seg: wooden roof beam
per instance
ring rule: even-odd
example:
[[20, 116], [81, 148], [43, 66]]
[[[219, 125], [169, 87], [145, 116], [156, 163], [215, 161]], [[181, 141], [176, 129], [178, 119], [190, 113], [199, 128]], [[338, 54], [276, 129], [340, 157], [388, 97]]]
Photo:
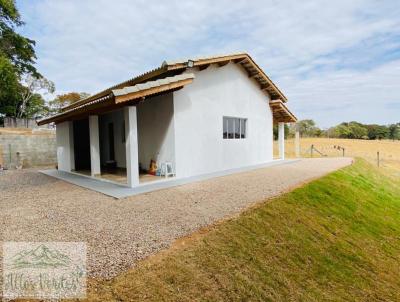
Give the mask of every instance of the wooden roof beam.
[[253, 78], [259, 75], [259, 72], [256, 72], [252, 73], [248, 73], [249, 78]]
[[206, 69], [212, 64], [205, 64], [203, 65], [199, 65], [198, 67], [199, 71], [201, 71]]
[[245, 58], [241, 58], [233, 60], [235, 64], [241, 63], [245, 61], [247, 59]]
[[230, 60], [226, 60], [228, 61], [224, 61], [217, 64], [219, 67], [222, 67], [230, 63]]
[[298, 120], [297, 119], [290, 111], [280, 99], [276, 99], [278, 100], [271, 100], [269, 103], [272, 113], [274, 119], [274, 123], [279, 122], [295, 122]]

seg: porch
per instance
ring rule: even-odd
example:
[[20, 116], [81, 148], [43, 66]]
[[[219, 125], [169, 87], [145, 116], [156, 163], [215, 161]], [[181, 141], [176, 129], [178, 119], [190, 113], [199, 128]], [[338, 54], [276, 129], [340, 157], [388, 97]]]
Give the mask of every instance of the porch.
[[172, 92], [149, 98], [147, 102], [142, 102], [134, 106], [127, 106], [98, 114], [58, 124], [57, 139], [59, 164], [58, 169], [64, 171], [109, 181], [130, 187], [134, 187], [144, 183], [163, 180], [167, 177], [174, 177], [175, 155], [173, 136], [173, 105]]
[[44, 170], [40, 172], [46, 175], [71, 183], [75, 185], [95, 191], [118, 199], [126, 197], [168, 188], [218, 177], [226, 176], [232, 174], [256, 170], [271, 167], [296, 163], [300, 161], [299, 159], [291, 160], [279, 160], [279, 159], [268, 163], [223, 171], [184, 178], [180, 178], [176, 177], [172, 178], [162, 178], [156, 181], [147, 182], [143, 182], [134, 187], [129, 187], [125, 185], [108, 180], [104, 178], [94, 178], [88, 175], [72, 172], [67, 172], [54, 169], [52, 170]]

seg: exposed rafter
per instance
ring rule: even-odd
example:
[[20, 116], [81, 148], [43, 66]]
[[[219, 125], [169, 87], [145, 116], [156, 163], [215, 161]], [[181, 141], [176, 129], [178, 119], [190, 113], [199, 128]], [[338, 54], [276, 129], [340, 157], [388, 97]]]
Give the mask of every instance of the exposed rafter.
[[283, 122], [288, 123], [292, 123], [297, 121], [297, 119], [294, 114], [293, 115], [290, 111], [282, 101], [278, 99], [279, 100], [271, 100], [269, 103], [271, 109], [273, 114], [273, 119], [274, 123]]
[[198, 66], [198, 69], [201, 71], [206, 69], [212, 64], [203, 64], [205, 65]]
[[[288, 101], [286, 97], [279, 89], [269, 78], [265, 73], [254, 61], [248, 54], [244, 53], [229, 55], [192, 59], [194, 67], [199, 67], [203, 65], [214, 64], [220, 64], [229, 61], [239, 64], [250, 74], [258, 81], [260, 85], [268, 84], [272, 87], [268, 91], [272, 99], [280, 99], [284, 102]], [[183, 70], [187, 69], [187, 59], [186, 61], [168, 62], [164, 62], [163, 66], [166, 66], [170, 70]]]
[[216, 64], [220, 67], [222, 67], [226, 65], [230, 62], [230, 60], [226, 60], [228, 61], [224, 61]]

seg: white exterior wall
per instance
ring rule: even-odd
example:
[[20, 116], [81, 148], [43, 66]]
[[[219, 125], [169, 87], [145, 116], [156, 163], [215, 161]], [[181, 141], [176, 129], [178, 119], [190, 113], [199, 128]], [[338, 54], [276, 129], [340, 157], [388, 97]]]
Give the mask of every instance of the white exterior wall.
[[141, 164], [143, 169], [149, 169], [150, 160], [152, 159], [156, 160], [159, 165], [164, 162], [172, 162], [175, 166], [175, 145], [173, 95], [170, 93], [168, 94], [146, 99], [145, 101], [137, 106], [138, 136], [139, 162]]
[[[205, 70], [190, 69], [186, 72], [195, 73], [196, 78], [193, 83], [174, 93], [174, 113], [175, 135], [176, 170], [177, 177], [187, 177], [238, 168], [270, 162], [273, 158], [273, 119], [267, 94], [261, 91], [258, 83], [250, 78], [242, 67], [233, 63], [221, 67], [211, 66]], [[247, 118], [247, 128], [246, 139], [223, 139], [223, 116]]]
[[74, 151], [73, 138], [73, 121], [68, 121], [57, 124], [56, 129], [57, 154], [58, 170], [70, 172], [75, 169]]

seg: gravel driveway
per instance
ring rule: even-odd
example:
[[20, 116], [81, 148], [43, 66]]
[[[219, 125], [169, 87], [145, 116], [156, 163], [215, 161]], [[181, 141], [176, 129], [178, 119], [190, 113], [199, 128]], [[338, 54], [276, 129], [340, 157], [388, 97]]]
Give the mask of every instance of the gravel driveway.
[[321, 159], [304, 159], [300, 161], [217, 178], [126, 198], [118, 200], [41, 174], [34, 170], [8, 171], [0, 175], [0, 242], [5, 241], [85, 241], [88, 245], [88, 269], [91, 276], [109, 278], [134, 265], [136, 261], [170, 245], [176, 238], [184, 236], [202, 227], [239, 212], [254, 203], [279, 194], [295, 186], [350, 164], [353, 159], [345, 158], [325, 158]]

